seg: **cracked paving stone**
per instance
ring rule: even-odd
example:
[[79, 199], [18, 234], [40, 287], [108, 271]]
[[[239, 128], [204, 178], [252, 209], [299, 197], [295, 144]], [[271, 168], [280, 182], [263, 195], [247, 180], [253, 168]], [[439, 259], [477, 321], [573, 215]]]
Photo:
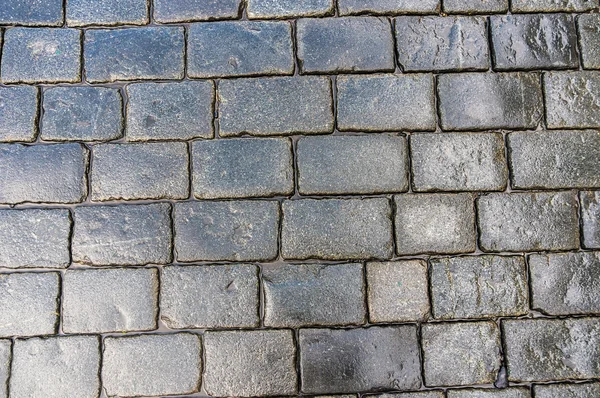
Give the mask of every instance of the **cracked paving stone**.
[[305, 0], [300, 2], [296, 0], [249, 0], [247, 10], [249, 19], [258, 19], [269, 18], [278, 19], [300, 17], [315, 17], [328, 16], [334, 13], [334, 0]]
[[548, 127], [553, 129], [568, 128], [600, 128], [600, 72], [551, 72], [544, 74], [544, 80], [546, 103], [546, 114]]
[[536, 398], [586, 398], [600, 396], [600, 383], [586, 383], [584, 384], [565, 384], [543, 385], [535, 385], [533, 389]]
[[444, 398], [444, 394], [443, 391], [425, 391], [421, 392], [397, 393], [386, 393], [372, 396], [378, 398]]
[[507, 12], [509, 4], [508, 0], [444, 0], [443, 5], [445, 13], [464, 13], [468, 14], [491, 13], [498, 13]]
[[4, 25], [47, 26], [59, 26], [63, 24], [63, 0], [10, 0], [3, 3], [0, 9], [0, 24]]
[[580, 193], [582, 227], [583, 239], [583, 246], [588, 249], [592, 248], [596, 249], [600, 249], [600, 191], [594, 192], [589, 191]]
[[8, 393], [7, 388], [9, 377], [9, 373], [11, 358], [11, 350], [12, 344], [10, 340], [0, 340], [0, 398], [8, 398]]
[[104, 0], [100, 1], [94, 0], [68, 0], [66, 3], [66, 17], [68, 26], [108, 25], [143, 25], [149, 23], [148, 12], [148, 0]]
[[581, 53], [584, 69], [600, 69], [600, 14], [587, 14], [578, 16], [578, 23], [580, 39]]
[[180, 0], [176, 1], [170, 0], [154, 0], [154, 19], [160, 23], [186, 22], [195, 21], [206, 21], [222, 19], [236, 19], [240, 17], [242, 0]]
[[37, 132], [38, 106], [39, 92], [36, 87], [24, 86], [16, 87], [0, 87], [0, 142], [31, 142], [35, 140]]
[[438, 13], [440, 6], [440, 0], [338, 0], [338, 4], [340, 15], [380, 14], [397, 14], [401, 13], [428, 14], [433, 14]]
[[512, 5], [511, 7], [513, 12], [581, 12], [588, 11], [599, 6], [600, 4], [598, 0], [512, 0]]
[[494, 389], [475, 389], [453, 390], [448, 390], [448, 398], [531, 398], [531, 393], [529, 388], [525, 388], [515, 387], [516, 388]]

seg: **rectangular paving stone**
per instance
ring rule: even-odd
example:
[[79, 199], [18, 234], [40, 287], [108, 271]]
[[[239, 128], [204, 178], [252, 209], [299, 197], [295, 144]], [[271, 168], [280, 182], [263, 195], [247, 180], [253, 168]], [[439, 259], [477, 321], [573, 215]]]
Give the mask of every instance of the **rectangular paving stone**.
[[508, 251], [513, 252], [551, 250], [567, 250], [579, 248], [579, 238], [577, 210], [578, 206], [576, 196], [571, 192], [543, 192], [541, 193], [500, 193], [483, 196], [478, 199], [478, 214], [480, 233], [480, 243], [482, 250], [491, 252], [496, 251]]
[[12, 344], [10, 340], [0, 340], [0, 398], [7, 398], [8, 396], [7, 386], [8, 386], [10, 363], [11, 361], [11, 346]]
[[586, 192], [580, 192], [581, 218], [582, 230], [583, 238], [582, 242], [584, 247], [589, 249], [593, 248], [600, 249], [600, 191], [592, 192], [594, 191], [588, 191]]
[[448, 398], [531, 398], [531, 393], [528, 387], [514, 387], [516, 388], [495, 389], [497, 388], [481, 389], [468, 389], [448, 390], [447, 394]]
[[544, 74], [544, 79], [546, 106], [546, 116], [548, 128], [600, 128], [600, 72], [551, 72]]
[[442, 17], [403, 16], [395, 19], [395, 35], [397, 48], [398, 62], [404, 71], [438, 71], [461, 70], [488, 70], [490, 65], [490, 59], [487, 38], [486, 17], [470, 17], [466, 16]]
[[0, 203], [9, 204], [15, 204], [27, 202], [40, 203], [74, 203], [83, 201], [87, 195], [87, 183], [86, 170], [88, 162], [88, 150], [80, 144], [68, 144], [28, 146], [13, 144], [0, 144]]
[[113, 25], [143, 25], [149, 23], [148, 12], [148, 4], [147, 0], [104, 0], [100, 1], [94, 0], [68, 0], [66, 3], [66, 17], [68, 26], [77, 26], [100, 25], [110, 26]]
[[443, 391], [422, 391], [424, 392], [419, 392], [397, 393], [387, 393], [376, 395], [374, 397], [383, 398], [445, 398]]
[[366, 321], [365, 294], [363, 283], [363, 273], [361, 264], [350, 264], [332, 265], [312, 264], [296, 265], [291, 263], [279, 266], [263, 267], [262, 276], [264, 291], [264, 323], [266, 327], [285, 328], [295, 328], [307, 326], [318, 326], [362, 324]]
[[179, 395], [195, 393], [199, 390], [202, 364], [201, 345], [198, 335], [187, 333], [178, 334], [144, 335], [121, 337], [108, 337], [104, 339], [102, 375], [103, 386], [108, 396], [130, 397], [137, 396]]
[[440, 6], [440, 0], [350, 0], [338, 0], [338, 6], [340, 15], [380, 14], [397, 14], [402, 13], [429, 14], [438, 13]]
[[198, 21], [204, 21], [220, 19], [234, 19], [239, 18], [241, 11], [242, 0], [210, 0], [206, 1], [190, 0], [180, 0], [176, 1], [168, 0], [154, 0], [154, 18], [157, 22], [162, 23]]
[[405, 137], [394, 135], [373, 135], [369, 136], [342, 136], [304, 137], [300, 138], [297, 144], [297, 159], [299, 192], [304, 195], [318, 194], [322, 195], [335, 194], [368, 194], [392, 192], [402, 192], [408, 190], [408, 149]]
[[0, 108], [0, 142], [13, 142], [17, 141], [26, 142], [31, 142], [35, 140], [37, 132], [38, 104], [39, 95], [37, 88], [29, 86], [15, 86], [11, 87], [0, 87], [0, 102], [2, 105]]
[[584, 69], [600, 69], [600, 29], [598, 28], [600, 25], [600, 14], [587, 14], [578, 16], [578, 26], [580, 49]]
[[443, 8], [445, 13], [464, 13], [468, 14], [491, 13], [500, 13], [508, 11], [509, 4], [508, 0], [443, 0]]
[[175, 248], [177, 260], [182, 262], [205, 261], [268, 261], [277, 257], [278, 245], [279, 204], [275, 201], [199, 201], [195, 202], [176, 203], [174, 212]]
[[391, 207], [389, 201], [383, 198], [373, 198], [371, 199], [335, 199], [321, 200], [309, 199], [284, 201], [283, 205], [282, 238], [282, 256], [286, 259], [296, 259], [301, 260], [315, 258], [330, 260], [375, 259], [386, 259], [391, 257], [393, 249], [391, 217]]
[[59, 26], [63, 24], [63, 0], [9, 0], [0, 9], [0, 24], [5, 25], [14, 25], [37, 26], [45, 25], [48, 26]]
[[289, 22], [279, 21], [250, 22], [246, 21], [223, 21], [225, 22], [201, 23], [191, 25], [187, 38], [187, 55], [188, 75], [193, 78], [206, 78], [240, 76], [273, 75], [291, 75], [294, 71], [294, 59], [291, 26]]
[[3, 83], [74, 83], [81, 80], [81, 31], [73, 29], [37, 28], [12, 28], [5, 31], [4, 36], [0, 76]]
[[237, 80], [224, 80], [220, 82], [218, 93], [219, 102], [220, 134], [223, 137], [246, 134], [262, 136], [270, 135], [308, 134], [331, 133], [334, 127], [332, 90], [329, 78], [325, 77], [276, 77], [272, 78], [241, 79]]
[[328, 16], [333, 14], [335, 0], [306, 0], [300, 2], [296, 0], [249, 0], [247, 6], [247, 11], [249, 19], [273, 19], [301, 17], [315, 17]]
[[294, 180], [292, 148], [291, 140], [283, 138], [241, 138], [237, 139], [202, 141], [192, 142], [193, 173], [193, 188], [195, 197], [201, 199], [224, 198], [263, 197], [291, 195], [294, 190]]
[[91, 83], [98, 83], [120, 81], [160, 79], [182, 79], [184, 75], [184, 29], [180, 27], [146, 27], [142, 28], [108, 29], [86, 30], [84, 43], [85, 73], [87, 81]]
[[240, 331], [206, 332], [204, 336], [205, 364], [203, 386], [210, 396], [222, 397], [229, 396], [249, 397], [265, 395], [292, 395], [297, 393], [297, 377], [295, 367], [295, 350], [292, 331], [288, 330], [258, 330], [254, 331]]
[[91, 172], [91, 197], [93, 201], [148, 199], [186, 199], [189, 195], [189, 187], [188, 152], [187, 143], [169, 142], [163, 143], [100, 144], [93, 147], [93, 162]]
[[411, 326], [376, 327], [353, 329], [301, 329], [299, 334], [301, 383], [303, 392], [309, 394], [338, 393], [360, 391], [373, 391], [390, 389], [397, 390], [410, 390], [419, 389], [421, 385], [421, 373], [416, 328]]
[[600, 322], [598, 318], [578, 318], [576, 319], [539, 319], [503, 320], [502, 323], [507, 371], [509, 381], [514, 382], [544, 381], [569, 379], [574, 380], [596, 378], [600, 375], [600, 368], [598, 361], [600, 354]]
[[259, 285], [258, 268], [253, 265], [219, 265], [209, 266], [169, 266], [163, 268], [161, 278], [161, 320], [171, 329], [209, 328], [228, 328], [257, 327], [259, 323]]
[[149, 268], [130, 269], [118, 268], [116, 269], [82, 270], [69, 270], [64, 274], [62, 304], [62, 328], [65, 333], [107, 333], [154, 330], [157, 326], [158, 300], [158, 270]]
[[599, 6], [599, 0], [513, 0], [511, 8], [512, 12], [582, 12], [587, 11]]
[[384, 18], [368, 17], [355, 17], [351, 18], [341, 17], [343, 18], [307, 19], [301, 19], [297, 21], [297, 54], [300, 68], [303, 73], [323, 73], [393, 71], [395, 67], [394, 54], [394, 44], [391, 32], [390, 22]]
[[582, 384], [565, 384], [543, 385], [536, 385], [532, 387], [536, 398], [561, 398], [565, 397], [574, 398], [585, 398], [597, 396], [600, 396], [600, 383], [586, 383]]
[[404, 75], [341, 76], [337, 78], [337, 126], [340, 131], [392, 131], [435, 130], [436, 124], [435, 94], [433, 76], [429, 74], [411, 74]]

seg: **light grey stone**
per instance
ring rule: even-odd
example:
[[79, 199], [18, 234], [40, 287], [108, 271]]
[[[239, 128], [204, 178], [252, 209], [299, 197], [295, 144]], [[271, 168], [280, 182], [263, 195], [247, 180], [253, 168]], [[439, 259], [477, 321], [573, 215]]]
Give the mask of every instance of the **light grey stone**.
[[234, 19], [239, 18], [241, 11], [242, 0], [179, 0], [175, 1], [171, 0], [154, 0], [154, 19], [160, 23], [166, 23], [196, 21], [204, 21], [222, 19]]
[[600, 128], [600, 71], [579, 72], [550, 72], [544, 74], [544, 80], [546, 104], [546, 115], [548, 127], [553, 129], [568, 128]]
[[94, 0], [68, 0], [66, 3], [66, 11], [67, 25], [72, 26], [103, 25], [143, 25], [149, 23], [148, 12], [148, 0], [104, 0], [100, 1]]
[[453, 390], [448, 390], [448, 398], [531, 398], [531, 391], [527, 388], [515, 387], [517, 388], [495, 389], [475, 389]]
[[402, 13], [429, 14], [438, 13], [440, 6], [440, 0], [338, 0], [338, 4], [340, 15], [358, 15], [367, 13], [370, 14], [393, 14]]
[[292, 0], [249, 0], [247, 8], [248, 17], [251, 19], [276, 18], [315, 17], [328, 16], [333, 14], [335, 0], [306, 0], [302, 1]]
[[583, 384], [565, 384], [543, 385], [535, 385], [533, 389], [536, 398], [587, 398], [596, 396], [600, 396], [600, 383], [587, 383]]
[[599, 6], [599, 0], [512, 0], [512, 11], [515, 12], [582, 12], [590, 10]]
[[13, 142], [17, 141], [26, 142], [31, 142], [35, 140], [37, 132], [38, 104], [38, 88], [29, 86], [18, 86], [14, 87], [0, 87], [0, 142]]
[[8, 398], [8, 389], [7, 391], [9, 377], [10, 365], [12, 355], [11, 352], [11, 348], [12, 344], [10, 340], [0, 340], [0, 398]]
[[445, 398], [443, 391], [424, 391], [420, 392], [396, 393], [387, 393], [376, 395], [373, 397], [382, 398]]
[[580, 40], [580, 49], [584, 68], [589, 69], [600, 69], [600, 14], [585, 14], [578, 17], [578, 29]]
[[449, 13], [465, 13], [469, 14], [490, 13], [497, 13], [507, 12], [509, 4], [508, 0], [444, 0], [443, 4], [444, 12]]
[[5, 25], [18, 25], [35, 26], [40, 25], [55, 26], [59, 26], [63, 24], [63, 0], [11, 0], [0, 6], [0, 24]]
[[583, 240], [582, 242], [584, 247], [589, 249], [591, 248], [600, 249], [600, 191], [594, 192], [580, 192], [581, 214]]

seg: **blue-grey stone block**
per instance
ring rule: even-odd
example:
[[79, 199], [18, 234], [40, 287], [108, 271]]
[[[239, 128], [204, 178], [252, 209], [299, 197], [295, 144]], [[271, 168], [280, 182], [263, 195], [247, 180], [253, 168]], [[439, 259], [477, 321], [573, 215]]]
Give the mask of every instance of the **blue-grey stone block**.
[[63, 0], [0, 0], [0, 25], [46, 26], [60, 26], [63, 22]]
[[158, 22], [163, 23], [216, 20], [223, 19], [237, 19], [241, 13], [242, 0], [236, 0], [154, 0], [154, 19]]
[[333, 14], [335, 0], [305, 0], [301, 1], [295, 0], [249, 0], [247, 11], [249, 19], [257, 18], [263, 19], [270, 18], [274, 19], [279, 18], [314, 17], [327, 16]]
[[37, 129], [38, 105], [38, 88], [27, 86], [18, 86], [16, 87], [0, 87], [0, 142], [11, 142], [15, 141], [30, 142], [35, 140]]
[[340, 15], [380, 14], [433, 14], [438, 12], [440, 5], [440, 0], [338, 0], [339, 11]]
[[136, 25], [142, 25], [148, 23], [148, 4], [149, 0], [67, 0], [66, 11], [67, 25], [72, 26], [101, 25], [117, 25], [121, 24]]

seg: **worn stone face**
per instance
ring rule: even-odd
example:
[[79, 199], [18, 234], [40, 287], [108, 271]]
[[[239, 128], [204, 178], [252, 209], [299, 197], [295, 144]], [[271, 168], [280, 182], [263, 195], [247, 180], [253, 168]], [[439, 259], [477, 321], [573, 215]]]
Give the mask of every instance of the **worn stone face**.
[[250, 0], [248, 3], [248, 17], [252, 19], [255, 18], [275, 18], [312, 17], [327, 16], [333, 14], [334, 4], [334, 0], [311, 0], [299, 2], [296, 0]]
[[589, 69], [600, 69], [600, 14], [587, 14], [578, 16], [578, 30], [580, 38], [580, 49], [584, 68]]
[[517, 388], [495, 389], [475, 389], [453, 390], [448, 390], [447, 394], [448, 398], [530, 398], [531, 394], [529, 389], [516, 387]]
[[11, 344], [12, 344], [10, 340], [0, 340], [0, 398], [7, 398], [7, 388], [9, 376], [10, 363], [11, 359]]
[[42, 25], [51, 26], [60, 26], [63, 22], [63, 12], [62, 8], [63, 4], [63, 0], [12, 0], [4, 4], [0, 9], [0, 24], [10, 24], [32, 26]]
[[445, 13], [462, 13], [473, 14], [484, 13], [507, 12], [509, 4], [507, 0], [444, 0], [443, 5]]
[[440, 0], [380, 0], [376, 1], [370, 0], [338, 0], [338, 4], [340, 15], [380, 14], [412, 13], [421, 14], [425, 14], [438, 13]]
[[536, 398], [561, 398], [565, 397], [574, 398], [586, 398], [600, 395], [600, 383], [587, 383], [583, 384], [565, 384], [543, 385], [537, 385], [533, 387]]
[[66, 9], [67, 25], [72, 26], [101, 25], [143, 25], [148, 23], [148, 0], [104, 0], [100, 1], [92, 0], [68, 0], [66, 3]]
[[600, 127], [600, 72], [583, 72], [553, 72], [544, 74], [544, 78], [546, 105], [546, 115], [549, 128], [595, 128]]
[[421, 392], [397, 393], [388, 393], [376, 395], [373, 397], [382, 398], [444, 398], [444, 394], [443, 391], [425, 391]]
[[582, 227], [583, 239], [583, 246], [586, 248], [596, 248], [600, 249], [600, 191], [596, 192], [581, 192], [580, 195]]
[[190, 0], [179, 0], [175, 2], [171, 0], [154, 0], [154, 19], [158, 22], [163, 23], [196, 21], [204, 21], [220, 19], [234, 19], [239, 17], [241, 9], [241, 0], [210, 0], [206, 1]]
[[0, 118], [0, 142], [13, 142], [17, 141], [26, 142], [31, 142], [35, 140], [37, 131], [38, 103], [38, 88], [27, 86], [20, 86], [18, 87], [0, 87]]
[[559, 12], [563, 11], [568, 12], [583, 12], [599, 6], [598, 0], [513, 0], [512, 5], [512, 12]]

